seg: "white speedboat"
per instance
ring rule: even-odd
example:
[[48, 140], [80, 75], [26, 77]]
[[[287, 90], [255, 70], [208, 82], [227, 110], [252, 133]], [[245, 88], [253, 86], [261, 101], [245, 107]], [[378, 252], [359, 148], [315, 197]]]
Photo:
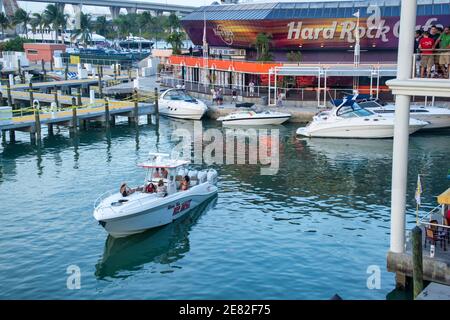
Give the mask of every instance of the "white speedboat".
[[159, 105], [159, 113], [166, 116], [181, 119], [185, 119], [200, 120], [207, 110], [207, 107], [205, 103], [199, 100], [194, 98], [187, 94], [185, 90], [181, 89], [168, 89], [163, 92], [160, 97], [158, 101]]
[[[296, 133], [303, 136], [310, 137], [357, 138], [392, 138], [394, 134], [394, 117], [386, 117], [376, 114], [369, 110], [362, 108], [357, 104], [352, 101], [346, 101], [330, 110], [323, 111], [313, 117], [313, 121], [309, 123], [306, 127], [299, 128]], [[413, 133], [429, 123], [411, 118], [410, 121], [409, 134]]]
[[[147, 171], [144, 185], [123, 193], [115, 191], [105, 193], [97, 199], [94, 205], [94, 217], [105, 229], [111, 236], [118, 238], [142, 232], [146, 230], [168, 224], [185, 215], [194, 208], [217, 193], [217, 171], [212, 169], [202, 171], [188, 170], [189, 161], [170, 159], [168, 154], [151, 153], [148, 161], [139, 165]], [[190, 177], [188, 190], [180, 190], [180, 182], [186, 175]], [[161, 180], [165, 184], [158, 191], [150, 193], [147, 187], [151, 184], [157, 185]], [[161, 175], [163, 167], [167, 174]]]
[[278, 125], [288, 121], [292, 114], [272, 111], [254, 112], [256, 111], [237, 111], [239, 112], [234, 112], [226, 116], [220, 117], [216, 120], [222, 122], [222, 125], [226, 126], [239, 125], [237, 126], [247, 125], [251, 126], [268, 125]]
[[[438, 129], [446, 128], [450, 128], [450, 110], [446, 108], [440, 107], [428, 107], [416, 105], [410, 105], [410, 116], [416, 119], [428, 122], [429, 124], [423, 127], [421, 130]], [[368, 99], [366, 100], [358, 101], [358, 104], [362, 107], [370, 110], [378, 114], [389, 116], [389, 115], [394, 116], [395, 112], [395, 105], [391, 104], [387, 104], [378, 99]]]

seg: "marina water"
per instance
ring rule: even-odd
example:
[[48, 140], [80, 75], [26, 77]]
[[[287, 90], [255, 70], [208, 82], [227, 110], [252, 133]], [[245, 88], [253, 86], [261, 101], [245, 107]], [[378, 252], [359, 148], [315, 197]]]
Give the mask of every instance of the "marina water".
[[[51, 137], [45, 137], [41, 148], [30, 145], [26, 134], [16, 133], [17, 142], [0, 146], [0, 299], [309, 299], [328, 299], [336, 293], [345, 299], [386, 299], [394, 288], [394, 275], [386, 271], [386, 256], [389, 246], [392, 140], [296, 139], [297, 125], [280, 126], [280, 168], [277, 175], [261, 176], [259, 165], [213, 165], [219, 172], [219, 196], [184, 218], [164, 227], [135, 236], [119, 239], [111, 239], [92, 217], [93, 205], [96, 198], [105, 191], [119, 187], [123, 180], [134, 186], [143, 182], [144, 172], [135, 166], [151, 151], [170, 152], [174, 145], [169, 135], [179, 122], [161, 118], [159, 130], [142, 124], [138, 129], [121, 122], [108, 133], [100, 128], [82, 131], [73, 140], [65, 129]], [[423, 196], [421, 212], [434, 207], [437, 195], [448, 187], [447, 173], [450, 156], [449, 132], [414, 135], [410, 138], [407, 223], [409, 228], [415, 224], [414, 192], [417, 174], [422, 173]], [[74, 265], [80, 272], [80, 289], [70, 289], [67, 280]], [[367, 280], [378, 267], [381, 272], [380, 289], [368, 289]], [[215, 127], [223, 130], [217, 123], [204, 121], [204, 129]]]

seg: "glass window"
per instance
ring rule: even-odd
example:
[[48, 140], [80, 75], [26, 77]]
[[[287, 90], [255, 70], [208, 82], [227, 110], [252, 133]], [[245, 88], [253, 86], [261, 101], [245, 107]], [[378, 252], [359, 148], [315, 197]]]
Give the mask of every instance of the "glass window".
[[432, 7], [431, 5], [427, 5], [426, 7], [425, 5], [425, 15], [431, 15], [433, 10], [432, 11]]
[[391, 7], [383, 7], [382, 10], [382, 16], [388, 17], [386, 16], [391, 16]]
[[397, 7], [392, 7], [392, 16], [400, 16], [400, 7], [399, 7], [395, 6]]
[[421, 16], [425, 15], [425, 6], [421, 5], [417, 7], [417, 15]]
[[442, 6], [440, 4], [436, 4], [434, 5], [433, 6], [433, 14], [439, 15], [442, 14]]
[[442, 7], [442, 14], [450, 14], [450, 4], [443, 4]]

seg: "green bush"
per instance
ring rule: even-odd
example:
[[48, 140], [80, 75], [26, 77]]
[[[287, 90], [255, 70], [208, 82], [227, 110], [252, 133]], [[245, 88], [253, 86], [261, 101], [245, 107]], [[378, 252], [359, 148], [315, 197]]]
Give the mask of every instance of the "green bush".
[[14, 38], [9, 40], [3, 43], [2, 50], [3, 51], [19, 51], [23, 52], [24, 50], [24, 46], [23, 48], [24, 43], [31, 42], [28, 40], [24, 39], [20, 37], [16, 37]]

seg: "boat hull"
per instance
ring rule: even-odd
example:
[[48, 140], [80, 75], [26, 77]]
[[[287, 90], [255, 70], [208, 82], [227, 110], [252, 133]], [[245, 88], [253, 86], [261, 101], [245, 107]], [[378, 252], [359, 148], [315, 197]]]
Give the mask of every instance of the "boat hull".
[[[299, 135], [309, 137], [336, 138], [356, 138], [367, 139], [390, 138], [394, 136], [394, 125], [380, 125], [378, 126], [373, 126], [369, 127], [365, 126], [339, 127], [327, 127], [319, 128], [313, 131], [306, 127], [299, 128], [296, 133]], [[423, 127], [423, 125], [409, 125], [409, 135], [415, 132]]]
[[204, 186], [200, 185], [192, 188], [185, 192], [181, 192], [174, 195], [165, 197], [166, 201], [155, 207], [144, 208], [140, 211], [118, 217], [107, 219], [102, 219], [100, 215], [93, 214], [99, 222], [112, 237], [119, 238], [143, 232], [147, 230], [169, 224], [171, 222], [184, 216], [205, 201], [217, 194], [217, 187], [206, 183]]
[[258, 119], [252, 118], [243, 118], [239, 119], [223, 120], [222, 123], [223, 126], [251, 126], [272, 125], [279, 125], [289, 120], [290, 116], [286, 116], [284, 117], [274, 117], [256, 118]]

